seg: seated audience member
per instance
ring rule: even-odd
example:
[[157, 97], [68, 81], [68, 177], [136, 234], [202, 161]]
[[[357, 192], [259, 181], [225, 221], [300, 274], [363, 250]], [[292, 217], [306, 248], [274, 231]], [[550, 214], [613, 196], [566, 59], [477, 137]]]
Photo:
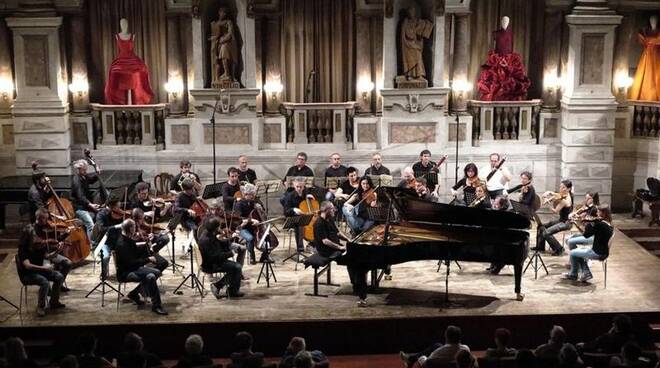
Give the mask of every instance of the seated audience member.
[[295, 357], [293, 361], [293, 368], [311, 368], [315, 367], [315, 364], [310, 353], [306, 351], [300, 351]]
[[531, 350], [527, 349], [521, 349], [516, 353], [515, 360], [517, 368], [536, 368], [537, 366], [536, 362], [536, 358], [534, 354]]
[[559, 355], [559, 361], [558, 368], [582, 368], [584, 365], [578, 354], [577, 350], [573, 344], [567, 343], [562, 346]]
[[559, 358], [559, 353], [564, 344], [566, 338], [566, 334], [564, 329], [560, 326], [555, 325], [550, 332], [550, 338], [548, 342], [537, 347], [534, 351], [534, 355], [538, 358], [544, 360], [555, 360]]
[[648, 367], [648, 365], [645, 361], [639, 360], [642, 355], [642, 349], [636, 343], [632, 342], [628, 342], [622, 347], [621, 352], [621, 356], [616, 356], [611, 359], [610, 363], [610, 367], [620, 367], [641, 368]]
[[[301, 352], [306, 351], [306, 343], [304, 338], [300, 337], [293, 337], [290, 341], [278, 366], [280, 368], [290, 368], [294, 366], [294, 358]], [[328, 360], [324, 353], [318, 350], [309, 351], [316, 367], [328, 366]]]
[[78, 341], [78, 345], [82, 353], [78, 357], [78, 366], [81, 368], [111, 368], [112, 364], [104, 358], [96, 355], [97, 343], [97, 339], [92, 333], [88, 333], [81, 336]]
[[455, 357], [456, 365], [457, 368], [472, 368], [476, 366], [476, 360], [472, 354], [466, 350], [459, 350], [456, 355]]
[[131, 332], [124, 337], [124, 350], [117, 355], [117, 361], [118, 367], [127, 368], [135, 368], [158, 367], [163, 365], [159, 357], [153, 354], [143, 350], [144, 346], [142, 338], [135, 333]]
[[23, 340], [17, 337], [11, 337], [5, 341], [5, 350], [7, 365], [8, 368], [34, 368], [39, 367], [33, 360], [29, 358], [25, 350], [24, 344]]
[[244, 368], [261, 367], [264, 362], [264, 355], [260, 352], [252, 352], [253, 338], [249, 332], [242, 331], [237, 333], [234, 339], [235, 351], [230, 355], [231, 363], [234, 368]]
[[75, 355], [70, 354], [65, 356], [60, 360], [59, 367], [62, 368], [78, 368], [79, 366], [78, 361]]
[[448, 363], [453, 362], [456, 354], [460, 350], [465, 350], [469, 352], [470, 350], [468, 346], [461, 343], [461, 329], [458, 327], [450, 325], [445, 329], [445, 344], [436, 343], [430, 346], [426, 349], [420, 352], [412, 354], [407, 354], [402, 351], [400, 353], [400, 357], [408, 366], [412, 366], [417, 361], [421, 366], [428, 359], [433, 359], [437, 363]]
[[621, 351], [622, 348], [626, 343], [635, 341], [635, 337], [632, 331], [632, 322], [629, 316], [621, 314], [614, 316], [612, 325], [609, 331], [599, 336], [593, 341], [577, 344], [578, 349], [585, 352], [595, 352], [611, 354], [615, 354]]
[[213, 361], [209, 356], [202, 354], [204, 342], [201, 336], [196, 334], [193, 334], [188, 337], [185, 342], [185, 354], [179, 358], [176, 368], [208, 366], [213, 365]]
[[486, 358], [493, 359], [508, 357], [512, 357], [516, 355], [516, 349], [511, 348], [507, 347], [510, 342], [511, 337], [511, 333], [508, 329], [504, 328], [498, 328], [495, 332], [494, 339], [496, 347], [487, 349], [485, 355]]

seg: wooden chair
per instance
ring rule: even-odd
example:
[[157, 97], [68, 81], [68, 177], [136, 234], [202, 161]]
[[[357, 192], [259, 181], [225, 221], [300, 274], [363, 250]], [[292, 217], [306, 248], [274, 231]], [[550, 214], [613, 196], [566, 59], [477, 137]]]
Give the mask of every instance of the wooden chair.
[[163, 173], [157, 174], [154, 178], [154, 186], [157, 196], [160, 195], [169, 193], [172, 180], [173, 180], [174, 176], [168, 173], [164, 172]]

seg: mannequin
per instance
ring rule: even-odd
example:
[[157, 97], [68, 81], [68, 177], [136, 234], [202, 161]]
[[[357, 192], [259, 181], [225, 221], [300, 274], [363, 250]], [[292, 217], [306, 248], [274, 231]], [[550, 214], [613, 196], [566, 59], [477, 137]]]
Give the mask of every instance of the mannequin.
[[649, 19], [649, 26], [638, 33], [638, 41], [644, 49], [641, 55], [640, 60], [635, 75], [633, 84], [629, 91], [629, 99], [636, 100], [660, 101], [660, 94], [658, 90], [660, 86], [660, 33], [658, 29], [658, 15], [652, 15]]
[[479, 99], [486, 101], [510, 101], [523, 100], [531, 83], [529, 79], [526, 75], [525, 67], [520, 54], [513, 52], [513, 34], [510, 24], [510, 18], [504, 15], [500, 20], [500, 28], [492, 33], [495, 44], [494, 49], [489, 51], [487, 60], [482, 67], [482, 71], [479, 80], [477, 84], [479, 92]]
[[510, 19], [508, 16], [502, 16], [500, 23], [501, 28], [493, 33], [493, 37], [495, 41], [495, 52], [500, 55], [507, 55], [513, 53], [513, 35], [511, 29], [509, 29]]
[[154, 94], [150, 87], [149, 72], [145, 64], [134, 52], [134, 35], [128, 32], [128, 19], [122, 18], [119, 23], [120, 27], [120, 32], [115, 35], [116, 45], [118, 52], [117, 56], [110, 65], [108, 77], [105, 87], [105, 103], [119, 105], [131, 104], [140, 105], [150, 103]]

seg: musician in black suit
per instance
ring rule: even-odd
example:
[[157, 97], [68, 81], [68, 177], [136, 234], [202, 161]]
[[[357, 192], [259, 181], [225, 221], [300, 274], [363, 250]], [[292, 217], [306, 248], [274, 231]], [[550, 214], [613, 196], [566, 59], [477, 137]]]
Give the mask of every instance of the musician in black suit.
[[[305, 164], [308, 158], [307, 154], [304, 152], [299, 152], [296, 157], [296, 164], [288, 169], [287, 173], [285, 175], [283, 182], [286, 180], [286, 177], [314, 177], [314, 173], [312, 169]], [[294, 190], [290, 186], [287, 190], [288, 191]]]
[[192, 179], [184, 179], [181, 186], [183, 190], [177, 194], [173, 210], [174, 214], [182, 217], [180, 222], [183, 228], [187, 231], [192, 231], [197, 227], [196, 220], [196, 213], [191, 209], [192, 205], [196, 202], [197, 198], [194, 192]]
[[231, 246], [231, 240], [224, 238], [220, 241], [217, 236], [220, 228], [220, 223], [218, 219], [214, 217], [207, 222], [203, 232], [199, 239], [199, 246], [202, 258], [202, 269], [206, 272], [224, 272], [226, 277], [211, 285], [212, 292], [216, 298], [220, 299], [220, 290], [227, 284], [229, 285], [228, 290], [229, 297], [241, 297], [245, 295], [239, 291], [240, 287], [242, 271], [242, 264], [232, 261], [233, 253]]
[[32, 181], [33, 183], [29, 189], [28, 194], [28, 203], [31, 223], [36, 221], [35, 213], [40, 208], [45, 208], [52, 194], [50, 192], [47, 188], [47, 181], [45, 173], [35, 168], [32, 175]]
[[151, 299], [152, 307], [153, 312], [160, 315], [168, 315], [167, 311], [162, 307], [159, 288], [158, 290], [157, 280], [161, 275], [161, 271], [155, 268], [147, 267], [147, 263], [156, 263], [157, 259], [153, 256], [149, 256], [146, 245], [138, 245], [135, 240], [136, 228], [135, 222], [131, 219], [126, 219], [121, 226], [121, 234], [116, 241], [116, 249], [117, 275], [118, 280], [128, 282], [139, 282], [139, 285], [126, 295], [138, 306], [145, 304], [140, 298], [140, 291], [144, 291]]
[[[297, 177], [293, 182], [293, 190], [285, 194], [281, 202], [283, 206], [285, 216], [294, 216], [304, 214], [299, 208], [300, 203], [307, 199], [315, 199], [313, 195], [310, 192], [308, 188], [305, 188], [305, 180], [301, 177]], [[295, 229], [295, 235], [297, 251], [300, 252], [304, 251], [303, 237], [302, 228], [298, 225]]]
[[71, 189], [71, 193], [72, 203], [77, 217], [83, 222], [89, 239], [91, 239], [94, 225], [94, 217], [101, 207], [97, 204], [93, 203], [93, 192], [89, 186], [98, 181], [100, 172], [97, 168], [97, 173], [88, 173], [88, 163], [84, 160], [78, 160], [73, 165], [76, 172], [72, 178]]
[[247, 182], [253, 185], [257, 179], [256, 172], [252, 169], [248, 168], [248, 159], [246, 155], [241, 155], [238, 159], [239, 178], [239, 182]]
[[102, 278], [107, 277], [111, 252], [114, 248], [115, 242], [104, 238], [108, 231], [113, 228], [119, 228], [124, 219], [123, 212], [120, 206], [120, 202], [116, 199], [113, 199], [108, 202], [107, 207], [101, 210], [100, 211], [97, 216], [97, 220], [94, 226], [92, 243], [95, 247], [94, 254], [102, 250]]
[[536, 196], [535, 187], [531, 184], [533, 177], [532, 173], [528, 171], [523, 171], [520, 175], [521, 183], [507, 191], [510, 193], [520, 190], [520, 194], [521, 193], [519, 202], [527, 206], [530, 210], [533, 209]]
[[231, 211], [234, 209], [234, 205], [237, 200], [234, 196], [236, 192], [240, 192], [239, 170], [234, 167], [228, 168], [228, 180], [222, 186], [221, 193], [225, 211]]
[[391, 175], [390, 170], [386, 167], [382, 165], [382, 158], [380, 153], [374, 153], [372, 156], [372, 163], [370, 167], [365, 171], [365, 175]]
[[182, 160], [180, 163], [180, 173], [176, 175], [170, 184], [170, 190], [174, 192], [179, 192], [183, 190], [182, 185], [183, 181], [187, 178], [195, 181], [194, 185], [201, 189], [201, 181], [199, 175], [192, 171], [192, 163], [187, 160]]
[[427, 181], [427, 185], [431, 191], [434, 191], [437, 184], [433, 181], [429, 181], [427, 176], [430, 173], [435, 173], [437, 169], [435, 162], [431, 160], [431, 152], [427, 149], [420, 152], [420, 161], [416, 162], [412, 167], [415, 177], [427, 177]]
[[129, 203], [129, 209], [133, 209], [137, 208], [141, 209], [146, 217], [151, 218], [155, 217], [157, 222], [161, 218], [167, 216], [169, 217], [172, 206], [172, 202], [165, 202], [160, 206], [153, 206], [152, 203], [153, 199], [149, 199], [149, 184], [145, 182], [139, 182], [135, 187], [136, 194]]

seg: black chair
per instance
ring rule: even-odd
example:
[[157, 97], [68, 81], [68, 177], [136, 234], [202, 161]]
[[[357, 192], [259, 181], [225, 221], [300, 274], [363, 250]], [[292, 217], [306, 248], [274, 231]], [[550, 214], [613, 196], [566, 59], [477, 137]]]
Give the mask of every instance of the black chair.
[[307, 293], [304, 295], [312, 296], [327, 297], [327, 295], [323, 295], [318, 293], [319, 285], [319, 279], [325, 272], [326, 276], [326, 282], [323, 284], [330, 286], [340, 286], [337, 284], [333, 284], [331, 281], [331, 265], [336, 257], [323, 257], [317, 253], [315, 253], [305, 259], [304, 262], [305, 268], [309, 267], [311, 266], [314, 270], [314, 286], [313, 293]]
[[[17, 273], [22, 286], [21, 286], [19, 298], [19, 305], [18, 309], [19, 311], [19, 315], [23, 315], [22, 314], [23, 303], [27, 308], [28, 302], [28, 288], [29, 284], [26, 284], [21, 276], [22, 272], [22, 265], [18, 255], [18, 253], [15, 257], [15, 261]], [[46, 305], [48, 305], [48, 295], [46, 298]]]

